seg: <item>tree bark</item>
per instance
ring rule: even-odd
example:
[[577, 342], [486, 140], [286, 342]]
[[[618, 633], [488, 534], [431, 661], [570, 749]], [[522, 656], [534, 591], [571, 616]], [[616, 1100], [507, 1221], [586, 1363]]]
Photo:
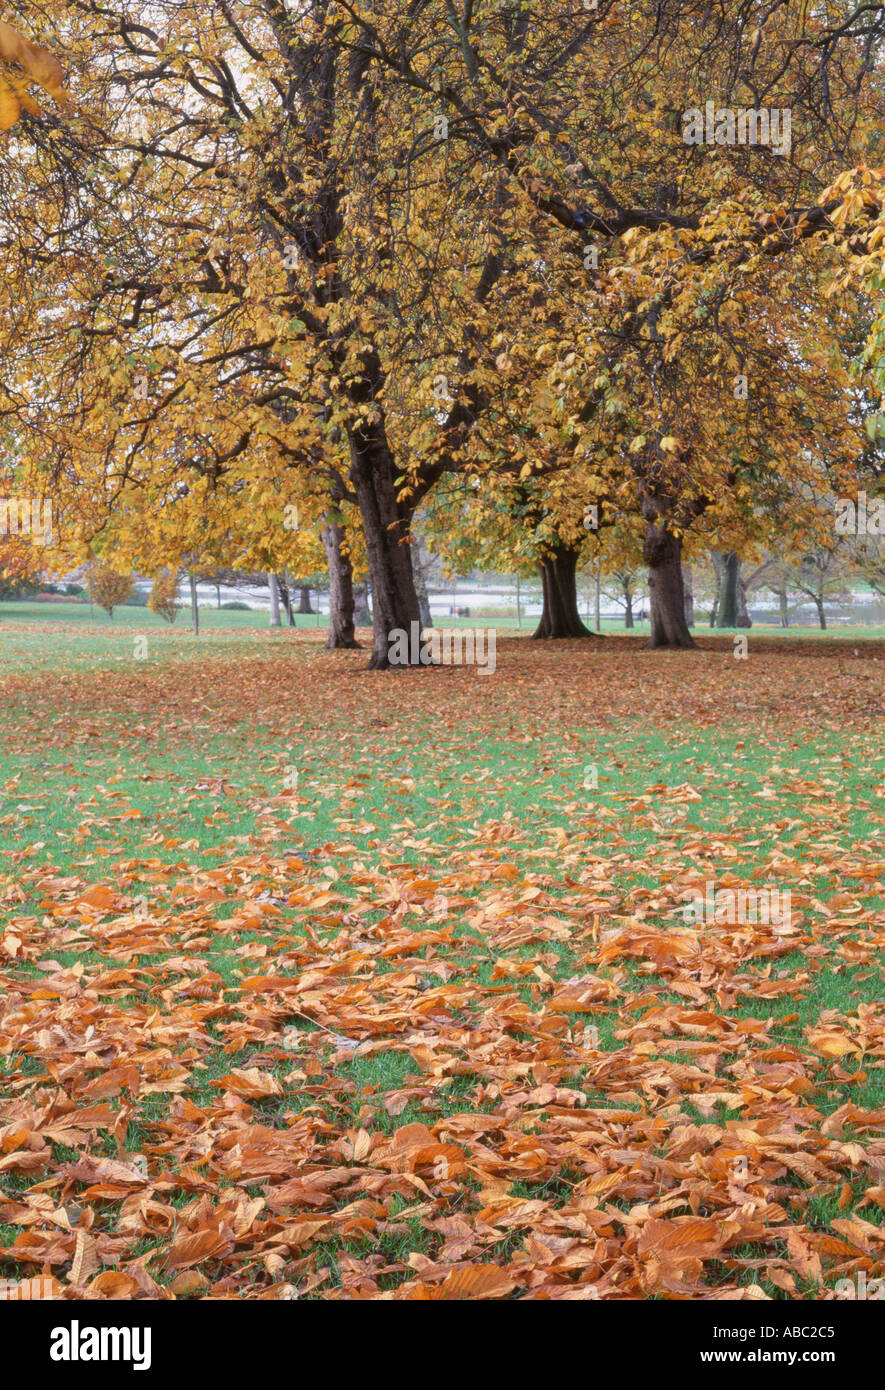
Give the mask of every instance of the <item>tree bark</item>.
[[634, 625], [633, 604], [633, 598], [632, 591], [625, 587], [625, 629], [633, 629]]
[[357, 649], [360, 645], [355, 636], [353, 578], [350, 556], [345, 549], [345, 529], [340, 524], [328, 522], [322, 532], [322, 540], [327, 560], [329, 576], [329, 635], [326, 645], [329, 649]]
[[740, 575], [740, 558], [735, 550], [726, 553], [723, 558], [723, 575], [721, 585], [718, 624], [719, 628], [734, 628], [738, 626], [739, 585]]
[[[411, 622], [421, 623], [407, 536], [411, 519], [407, 509], [399, 506], [395, 480], [398, 473], [386, 437], [383, 422], [366, 419], [364, 423], [352, 428], [349, 435], [351, 464], [350, 477], [357, 499], [363, 524], [370, 572], [373, 608], [373, 647], [369, 669], [386, 669], [390, 668], [390, 652], [394, 632], [411, 633]], [[407, 643], [411, 655], [412, 643]]]
[[749, 615], [747, 604], [747, 588], [744, 580], [739, 574], [738, 581], [737, 626], [740, 628], [752, 628], [752, 620]]
[[288, 627], [293, 628], [297, 626], [294, 616], [291, 594], [291, 590], [290, 583], [287, 571], [282, 571], [276, 577], [279, 592], [282, 599], [284, 609], [286, 614]]
[[595, 635], [584, 624], [579, 615], [576, 576], [579, 551], [560, 544], [554, 551], [541, 559], [539, 563], [543, 589], [543, 606], [540, 622], [533, 635], [534, 639], [557, 639], [590, 637]]
[[648, 520], [644, 548], [644, 559], [649, 568], [651, 631], [647, 647], [652, 649], [669, 648], [696, 648], [695, 644], [687, 625], [685, 615], [685, 598], [682, 574], [681, 541], [656, 520]]
[[413, 538], [412, 549], [412, 563], [415, 586], [419, 606], [420, 620], [423, 628], [429, 628], [433, 626], [432, 616], [429, 602], [424, 571], [426, 563], [422, 544], [420, 539], [417, 535]]
[[287, 568], [282, 573], [282, 579], [284, 587], [286, 605], [287, 623], [290, 628], [296, 628], [297, 624], [295, 618], [292, 596], [294, 586]]
[[821, 630], [827, 630], [826, 616], [825, 613], [824, 602], [822, 598], [818, 596], [814, 596], [814, 602], [818, 613], [819, 623]]
[[721, 600], [724, 568], [722, 554], [718, 549], [711, 550], [711, 560], [716, 584], [709, 622], [710, 628], [715, 628], [718, 624], [718, 618]]
[[789, 627], [789, 609], [787, 588], [784, 586], [777, 590], [779, 603], [780, 626], [785, 629]]
[[369, 601], [368, 584], [364, 582], [356, 587], [354, 591], [354, 628], [366, 628], [372, 626], [372, 619]]
[[280, 599], [279, 589], [276, 576], [271, 572], [267, 572], [267, 578], [270, 594], [270, 628], [281, 628]]
[[300, 599], [298, 613], [312, 615], [315, 611], [311, 605], [309, 586], [301, 584], [300, 589]]
[[694, 611], [693, 580], [691, 567], [683, 563], [682, 572], [685, 606], [685, 623], [690, 629], [695, 623]]

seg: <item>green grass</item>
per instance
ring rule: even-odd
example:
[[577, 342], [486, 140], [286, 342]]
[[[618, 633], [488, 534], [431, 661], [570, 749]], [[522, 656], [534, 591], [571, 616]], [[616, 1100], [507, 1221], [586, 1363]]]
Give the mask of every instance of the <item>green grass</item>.
[[[570, 922], [576, 884], [592, 895], [592, 867], [605, 875], [603, 895], [617, 918], [637, 913], [660, 931], [681, 925], [675, 876], [681, 866], [716, 879], [731, 871], [743, 884], [766, 882], [779, 858], [791, 860], [789, 881], [804, 898], [826, 902], [836, 891], [859, 895], [867, 912], [883, 911], [885, 747], [876, 723], [796, 725], [788, 697], [777, 716], [692, 723], [649, 708], [642, 681], [660, 680], [659, 669], [638, 665], [636, 710], [628, 720], [600, 716], [587, 695], [604, 651], [581, 652], [581, 686], [564, 681], [555, 699], [537, 671], [515, 687], [512, 704], [485, 687], [454, 708], [424, 687], [370, 685], [353, 657], [324, 693], [317, 649], [307, 634], [248, 631], [247, 614], [219, 614], [227, 624], [203, 638], [167, 628], [142, 663], [128, 649], [145, 611], [125, 610], [127, 629], [0, 627], [9, 707], [0, 750], [0, 850], [5, 866], [3, 923], [44, 916], [48, 874], [108, 884], [177, 924], [195, 902], [189, 895], [202, 869], [256, 855], [293, 856], [304, 866], [293, 878], [345, 898], [335, 922], [280, 899], [279, 914], [253, 929], [235, 921], [247, 898], [241, 882], [225, 884], [201, 924], [192, 977], [167, 967], [183, 950], [176, 940], [143, 956], [54, 942], [51, 957], [63, 970], [81, 966], [91, 978], [133, 965], [144, 969], [145, 987], [96, 988], [97, 999], [140, 1022], [146, 1005], [168, 1011], [162, 994], [203, 971], [214, 979], [210, 990], [236, 1007], [242, 979], [277, 963], [280, 982], [299, 978], [297, 950], [333, 948], [347, 911], [363, 907], [359, 870], [390, 875], [409, 865], [435, 879], [447, 904], [446, 871], [476, 859], [471, 883], [455, 890], [454, 934], [408, 961], [379, 958], [371, 965], [378, 990], [394, 992], [401, 975], [414, 976], [413, 1001], [446, 983], [463, 993], [439, 1005], [439, 1017], [476, 1030], [505, 982], [515, 1003], [537, 1011], [551, 992], [533, 966], [559, 984], [589, 970], [587, 937], [549, 937], [502, 947], [467, 920], [495, 891], [494, 864], [513, 862], [522, 885], [542, 881], [549, 916]], [[290, 1055], [236, 1032], [246, 1013], [205, 1023], [183, 1097], [210, 1115], [220, 1102], [219, 1077], [256, 1064], [280, 1082], [281, 1094], [253, 1101], [255, 1123], [283, 1131], [314, 1110], [340, 1135], [364, 1129], [388, 1136], [407, 1124], [433, 1124], [460, 1113], [492, 1114], [497, 1104], [484, 1066], [428, 1081], [404, 1042], [341, 1056], [342, 1023], [327, 1031], [280, 1006], [273, 1027], [295, 1027], [300, 1047]], [[822, 925], [821, 950], [745, 962], [747, 989], [715, 1005], [732, 1019], [770, 1020], [771, 1043], [804, 1048], [806, 1030], [828, 1012], [848, 1018], [882, 1003], [882, 961], [833, 956]], [[401, 1219], [402, 1196], [391, 1203], [378, 1241], [322, 1239], [330, 1287], [340, 1286], [347, 1257], [382, 1256], [384, 1289], [410, 1278], [408, 1254], [436, 1257], [441, 1238], [419, 1220]], [[619, 1033], [645, 1016], [644, 992], [653, 987], [660, 1007], [687, 1002], [648, 961], [629, 961], [607, 971], [621, 993], [618, 1005], [582, 1016], [598, 1030], [598, 1053], [611, 1058], [624, 1046]], [[885, 1071], [875, 1057], [824, 1064], [804, 1111], [818, 1123], [848, 1101], [873, 1112], [885, 1104]], [[145, 1095], [127, 1126], [125, 1148], [157, 1159], [169, 1098]], [[558, 1175], [513, 1180], [512, 1193], [563, 1206], [584, 1174], [565, 1166]], [[638, 1113], [644, 1101], [599, 1088], [595, 1067], [582, 1065], [556, 1083], [584, 1091], [589, 1105]], [[809, 1194], [804, 1218], [823, 1230], [845, 1213], [837, 1193]], [[712, 1119], [688, 1090], [678, 1099], [684, 1120], [726, 1127], [744, 1112], [722, 1108]], [[0, 1077], [49, 1078], [38, 1055], [0, 1055]], [[662, 1063], [693, 1067], [697, 1053], [674, 1045], [666, 1031], [649, 1046]], [[359, 918], [368, 946], [393, 907], [379, 898]], [[755, 998], [752, 985], [768, 978], [803, 981], [791, 995]], [[317, 1082], [289, 1087], [286, 1077], [309, 1056], [321, 1063]], [[38, 982], [46, 974], [35, 959], [15, 963], [18, 980]], [[31, 1186], [12, 1173], [0, 1179], [7, 1198]], [[104, 1131], [93, 1150], [112, 1157], [118, 1144]], [[671, 793], [688, 783], [701, 797], [679, 803]], [[716, 1085], [734, 1086], [725, 1052]], [[390, 1113], [387, 1102], [411, 1088], [416, 1094]], [[866, 936], [861, 926], [837, 938], [843, 945]], [[287, 797], [286, 777], [298, 773], [298, 797]], [[559, 651], [541, 654], [554, 680]], [[518, 1249], [520, 1236], [508, 1236], [498, 1254]], [[0, 1228], [0, 1243], [10, 1244], [19, 1227]], [[0, 1275], [28, 1271], [0, 1259]], [[867, 1206], [863, 1217], [882, 1225], [883, 1213]], [[57, 1151], [56, 1162], [75, 1161], [79, 1152]], [[498, 834], [492, 857], [477, 855]], [[598, 784], [584, 785], [591, 764]], [[414, 916], [416, 930], [434, 922]]]

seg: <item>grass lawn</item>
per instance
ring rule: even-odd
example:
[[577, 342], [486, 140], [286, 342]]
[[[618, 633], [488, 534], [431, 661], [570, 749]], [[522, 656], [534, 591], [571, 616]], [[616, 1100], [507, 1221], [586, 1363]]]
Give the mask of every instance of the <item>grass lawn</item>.
[[[50, 1276], [77, 1296], [174, 1296], [704, 1298], [735, 1291], [781, 1299], [832, 1297], [838, 1279], [885, 1274], [885, 905], [884, 645], [864, 629], [832, 639], [750, 633], [749, 660], [734, 660], [731, 636], [701, 633], [698, 653], [646, 653], [639, 637], [561, 644], [500, 637], [494, 676], [457, 668], [370, 674], [364, 653], [326, 653], [323, 628], [268, 632], [265, 615], [207, 612], [203, 637], [131, 609], [89, 625], [76, 610], [0, 604], [0, 892], [0, 1278]], [[790, 889], [792, 911], [777, 922], [685, 921], [685, 895], [707, 885]], [[137, 660], [133, 637], [145, 632], [148, 654]]]

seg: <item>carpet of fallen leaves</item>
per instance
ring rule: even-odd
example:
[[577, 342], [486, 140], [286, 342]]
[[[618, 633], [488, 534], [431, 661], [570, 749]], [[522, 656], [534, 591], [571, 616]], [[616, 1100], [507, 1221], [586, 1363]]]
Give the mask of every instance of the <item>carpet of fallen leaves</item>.
[[[885, 1068], [885, 1006], [881, 1003], [885, 846], [875, 778], [864, 791], [867, 831], [859, 838], [849, 824], [850, 798], [839, 778], [794, 767], [811, 735], [854, 767], [879, 754], [883, 648], [762, 644], [745, 664], [712, 640], [699, 653], [653, 654], [626, 640], [587, 644], [502, 643], [493, 679], [465, 670], [368, 674], [360, 654], [325, 653], [309, 638], [269, 639], [156, 666], [3, 676], [4, 747], [67, 758], [72, 782], [84, 759], [112, 746], [122, 772], [151, 751], [169, 763], [213, 736], [313, 746], [322, 769], [293, 790], [262, 777], [239, 793], [225, 782], [225, 752], [206, 755], [216, 775], [195, 789], [209, 825], [240, 793], [255, 814], [255, 833], [203, 848], [125, 798], [71, 802], [73, 862], [40, 832], [41, 787], [19, 784], [1, 822], [16, 847], [3, 864], [0, 974], [0, 1276], [47, 1279], [63, 1298], [584, 1299], [832, 1297], [836, 1278], [885, 1274], [885, 1111], [853, 1099]], [[792, 918], [772, 925], [686, 924], [680, 895], [714, 875], [718, 884], [779, 882], [792, 890]], [[817, 976], [854, 971], [853, 1005], [796, 1022]], [[501, 739], [532, 760], [534, 813], [509, 806], [511, 772], [480, 739]], [[682, 773], [663, 779], [635, 764], [642, 729], [685, 751]], [[589, 749], [608, 767], [618, 750], [631, 778], [609, 778], [596, 801], [580, 784]], [[717, 770], [708, 749], [723, 736], [718, 830], [698, 814]], [[388, 799], [371, 812], [361, 792], [370, 769], [380, 769]], [[315, 836], [314, 819], [335, 782], [334, 835]], [[762, 758], [765, 776], [738, 775], [745, 742]], [[754, 841], [736, 830], [744, 802], [756, 813]], [[426, 798], [418, 815], [408, 798], [418, 783]]]

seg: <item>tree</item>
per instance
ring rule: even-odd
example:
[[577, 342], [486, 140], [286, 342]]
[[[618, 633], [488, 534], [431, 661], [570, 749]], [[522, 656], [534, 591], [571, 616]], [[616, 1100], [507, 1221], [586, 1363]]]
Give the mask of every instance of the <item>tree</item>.
[[[776, 3], [753, 15], [693, 0], [619, 6], [603, 1], [575, 20], [572, 6], [552, 4], [537, 13], [504, 5], [495, 18], [476, 5], [439, 23], [431, 5], [391, 26], [389, 15], [365, 20], [367, 57], [424, 103], [425, 119], [441, 107], [447, 114], [450, 170], [458, 152], [461, 177], [479, 183], [496, 168], [526, 240], [525, 261], [544, 268], [554, 314], [580, 257], [588, 270], [577, 316], [565, 310], [555, 380], [568, 444], [605, 447], [631, 472], [646, 531], [645, 557], [650, 569], [652, 646], [690, 646], [680, 560], [683, 538], [711, 507], [722, 511], [759, 477], [760, 459], [770, 476], [788, 471], [803, 447], [809, 377], [797, 355], [791, 314], [806, 270], [794, 251], [824, 234], [856, 255], [873, 241], [882, 206], [882, 174], [854, 167], [859, 149], [875, 145], [877, 85], [870, 57], [885, 36], [885, 10], [874, 7], [803, 8]], [[785, 108], [802, 127], [801, 151], [787, 138], [774, 153], [735, 140], [734, 114], [707, 142], [686, 144], [684, 121], [704, 91], [727, 90], [732, 106]], [[503, 354], [519, 379], [536, 346], [531, 340]], [[619, 137], [612, 138], [612, 83], [618, 88]], [[828, 253], [818, 245], [810, 254], [815, 272], [828, 266]], [[542, 246], [538, 223], [545, 218], [556, 230]], [[826, 391], [829, 419], [841, 408]]]
[[848, 546], [843, 542], [836, 541], [828, 545], [817, 545], [807, 551], [798, 563], [788, 567], [788, 585], [811, 599], [816, 609], [821, 630], [827, 630], [825, 604], [828, 599], [844, 599], [848, 597], [846, 565], [849, 559]]
[[159, 615], [172, 626], [179, 610], [178, 597], [178, 573], [168, 570], [161, 570], [154, 578], [147, 606], [149, 610]]
[[[413, 514], [446, 475], [539, 485], [548, 546], [572, 549], [574, 525], [565, 514], [604, 496], [642, 520], [652, 603], [651, 645], [690, 645], [681, 561], [685, 539], [703, 527], [710, 541], [731, 549], [786, 477], [824, 455], [847, 466], [857, 422], [846, 421], [841, 365], [830, 352], [849, 287], [872, 264], [882, 211], [882, 172], [863, 157], [877, 148], [875, 54], [885, 33], [881, 7], [770, 5], [752, 16], [699, 0], [600, 1], [592, 10], [555, 0], [534, 12], [522, 5], [375, 2], [367, 9], [315, 0], [291, 8], [276, 0], [216, 4], [176, 3], [176, 33], [164, 34], [148, 0], [113, 16], [99, 0], [65, 0], [61, 19], [103, 52], [92, 73], [91, 160], [79, 159], [76, 193], [49, 258], [36, 238], [5, 250], [10, 285], [32, 284], [32, 303], [57, 306], [39, 321], [48, 359], [47, 391], [76, 382], [75, 407], [48, 417], [49, 452], [19, 404], [30, 368], [24, 350], [8, 354], [0, 401], [37, 470], [49, 454], [70, 525], [86, 539], [152, 510], [177, 519], [163, 550], [195, 549], [198, 501], [210, 502], [265, 569], [310, 572], [267, 536], [293, 495], [323, 516], [331, 499], [359, 507], [374, 598], [373, 667], [387, 665], [391, 631], [419, 618], [410, 549]], [[715, 88], [737, 103], [789, 108], [803, 139], [779, 148], [722, 140], [686, 145], [683, 114]], [[569, 585], [565, 562], [547, 587], [554, 596]], [[809, 329], [809, 311], [833, 288], [829, 306]], [[23, 313], [12, 293], [2, 311], [12, 322]]]
[[124, 574], [115, 570], [101, 560], [97, 560], [87, 569], [87, 589], [92, 601], [105, 610], [112, 622], [115, 607], [125, 603], [133, 591], [133, 580], [131, 574]]
[[607, 595], [613, 598], [624, 609], [625, 629], [634, 629], [634, 616], [633, 607], [640, 580], [640, 576], [636, 569], [624, 568], [611, 573], [611, 578], [616, 586], [613, 592], [606, 588]]
[[329, 585], [329, 636], [326, 645], [331, 649], [354, 649], [360, 646], [355, 636], [355, 604], [353, 582], [353, 571], [346, 534], [342, 525], [330, 516], [321, 534], [328, 561]]

